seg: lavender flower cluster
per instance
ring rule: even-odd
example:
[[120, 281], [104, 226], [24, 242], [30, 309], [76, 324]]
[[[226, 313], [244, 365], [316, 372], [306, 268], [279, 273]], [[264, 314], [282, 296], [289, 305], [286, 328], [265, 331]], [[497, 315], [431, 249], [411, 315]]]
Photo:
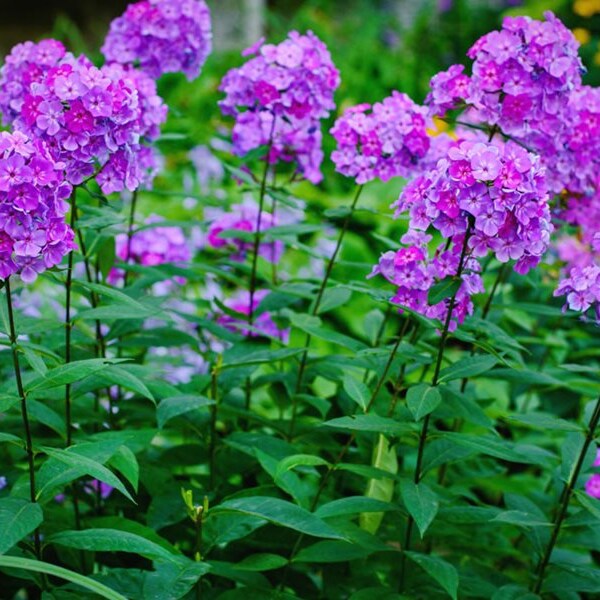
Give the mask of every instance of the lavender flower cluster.
[[97, 180], [105, 195], [126, 189], [135, 190], [144, 179], [144, 170], [152, 163], [147, 150], [142, 151], [141, 143], [157, 138], [159, 125], [165, 120], [167, 108], [156, 93], [155, 84], [142, 73], [128, 70], [116, 64], [97, 69], [84, 57], [76, 58], [55, 40], [47, 40], [38, 44], [29, 42], [16, 46], [8, 57], [0, 75], [0, 109], [3, 113], [5, 123], [33, 138], [44, 142], [54, 159], [65, 163], [68, 181], [76, 186], [97, 174]]
[[416, 166], [429, 150], [430, 142], [427, 132], [426, 109], [417, 105], [405, 94], [394, 91], [391, 96], [374, 105], [362, 104], [349, 108], [336, 122], [331, 132], [337, 143], [337, 149], [333, 152], [331, 157], [336, 166], [336, 170], [346, 176], [354, 178], [359, 185], [377, 178], [386, 181], [393, 177], [414, 175]]
[[55, 161], [45, 145], [39, 140], [32, 141], [20, 132], [0, 132], [0, 278], [5, 279], [17, 273], [25, 283], [33, 282], [39, 273], [60, 263], [65, 255], [75, 247], [74, 234], [64, 218], [69, 206], [65, 200], [71, 195], [72, 187], [65, 179], [65, 164]]
[[322, 178], [320, 167], [323, 158], [320, 123], [334, 107], [333, 95], [340, 82], [339, 74], [324, 43], [310, 31], [305, 36], [293, 31], [280, 45], [266, 44], [262, 40], [244, 52], [244, 56], [253, 56], [245, 64], [228, 72], [223, 79], [220, 88], [226, 95], [219, 103], [222, 112], [236, 120], [233, 130], [233, 149], [236, 154], [243, 155], [260, 146], [268, 146], [268, 161], [273, 164], [279, 161], [295, 162], [300, 173], [311, 182], [318, 183]]
[[201, 69], [212, 49], [212, 34], [209, 8], [203, 0], [144, 0], [129, 5], [123, 15], [113, 21], [101, 51], [108, 61], [138, 67], [156, 80], [165, 73], [183, 72], [190, 81], [199, 76]]

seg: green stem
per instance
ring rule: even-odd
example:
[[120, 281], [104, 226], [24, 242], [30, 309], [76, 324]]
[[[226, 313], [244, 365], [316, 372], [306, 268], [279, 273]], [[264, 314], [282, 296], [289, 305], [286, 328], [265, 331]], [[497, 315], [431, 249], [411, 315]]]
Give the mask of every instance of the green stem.
[[[74, 251], [72, 250], [68, 257], [67, 276], [65, 284], [66, 295], [65, 322], [65, 364], [71, 363], [71, 339], [72, 325], [71, 312], [73, 270], [74, 256]], [[71, 389], [71, 384], [65, 385], [65, 410], [66, 432], [66, 446], [69, 447], [72, 443], [72, 412]], [[70, 227], [74, 232], [76, 228], [77, 209], [76, 202], [76, 190], [74, 190], [71, 199], [71, 204]]]
[[[133, 234], [138, 195], [138, 191], [137, 189], [133, 191], [131, 200], [127, 235], [126, 258], [124, 263], [129, 264], [131, 257]], [[129, 271], [125, 270], [123, 282], [123, 287], [126, 288], [128, 281]]]
[[[310, 314], [316, 316], [326, 288], [342, 244], [344, 238], [352, 218], [357, 204], [365, 185], [360, 185], [357, 189], [349, 211], [344, 221], [333, 253], [328, 261], [325, 274], [323, 278]], [[307, 334], [305, 340], [304, 347], [300, 362], [295, 388], [294, 395], [292, 399], [292, 413], [288, 438], [293, 438], [297, 413], [297, 397], [302, 387], [303, 379], [307, 363], [309, 349], [312, 338], [311, 334]]]
[[211, 395], [214, 402], [211, 413], [210, 435], [209, 458], [209, 473], [210, 489], [213, 490], [215, 483], [216, 461], [216, 447], [217, 437], [216, 430], [218, 407], [218, 386], [217, 382], [218, 372], [216, 365], [212, 370], [211, 375]]
[[[456, 302], [456, 299], [460, 286], [455, 291], [450, 300], [449, 305], [440, 340], [434, 374], [432, 380], [432, 387], [436, 387], [439, 383], [439, 376], [443, 359], [444, 352], [449, 334], [449, 329]], [[422, 464], [430, 420], [430, 413], [424, 419], [419, 438], [417, 454], [417, 460], [413, 482], [418, 485], [422, 477]], [[412, 531], [414, 522], [413, 518], [409, 514], [404, 545], [402, 554], [400, 588], [402, 591], [404, 584], [406, 553], [410, 548]], [[469, 224], [464, 236], [458, 268], [455, 277], [460, 279], [463, 273], [467, 256], [468, 244], [472, 229], [472, 224], [469, 219]]]
[[[261, 236], [261, 225], [267, 186], [267, 180], [270, 166], [269, 161], [269, 157], [272, 146], [276, 120], [274, 115], [269, 137], [268, 148], [264, 159], [265, 163], [262, 177], [260, 187], [258, 212], [256, 222], [256, 229], [253, 242], [251, 275], [250, 279], [249, 294], [249, 304], [248, 323], [252, 326], [254, 319], [254, 306], [253, 306], [257, 283], [257, 277], [258, 257], [260, 248]], [[249, 330], [248, 334], [250, 337], [251, 333]]]
[[577, 460], [576, 464], [562, 493], [558, 510], [549, 542], [541, 559], [536, 570], [537, 576], [536, 580], [532, 588], [533, 593], [540, 594], [543, 584], [546, 570], [554, 548], [558, 539], [562, 524], [566, 516], [570, 500], [572, 495], [588, 451], [591, 444], [595, 437], [596, 429], [600, 420], [600, 396], [597, 401], [589, 423], [585, 439]]
[[[10, 277], [5, 280], [7, 309], [9, 325], [9, 338], [11, 345], [14, 372], [16, 380], [18, 394], [20, 398], [21, 412], [25, 434], [25, 448], [27, 457], [29, 476], [29, 483], [30, 501], [36, 504], [36, 489], [34, 455], [32, 437], [27, 405], [27, 397], [23, 385], [18, 352], [18, 339], [15, 325], [10, 282]], [[39, 527], [34, 530], [34, 551], [37, 559], [41, 561], [41, 548]]]

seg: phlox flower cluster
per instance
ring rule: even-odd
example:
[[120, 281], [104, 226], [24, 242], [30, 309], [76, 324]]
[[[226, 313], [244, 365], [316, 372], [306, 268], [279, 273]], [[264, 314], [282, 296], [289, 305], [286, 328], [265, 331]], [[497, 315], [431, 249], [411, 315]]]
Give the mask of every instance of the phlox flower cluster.
[[[184, 232], [181, 228], [174, 226], [161, 226], [160, 224], [164, 219], [156, 215], [152, 215], [145, 220], [145, 227], [140, 229], [133, 234], [129, 243], [127, 234], [121, 234], [116, 237], [116, 255], [119, 260], [147, 266], [155, 266], [167, 263], [179, 264], [188, 262], [191, 258], [191, 251]], [[115, 284], [121, 281], [123, 276], [122, 270], [112, 269], [108, 277], [110, 284]]]
[[21, 279], [27, 283], [33, 282], [39, 273], [60, 263], [65, 255], [75, 248], [74, 234], [64, 218], [69, 206], [66, 200], [71, 195], [72, 187], [65, 181], [64, 164], [55, 162], [48, 150], [40, 140], [31, 141], [22, 133], [0, 132], [0, 278], [5, 279], [14, 274], [20, 274]]
[[376, 178], [386, 181], [395, 176], [408, 176], [414, 174], [420, 161], [427, 153], [430, 143], [427, 133], [426, 109], [416, 104], [405, 94], [394, 91], [392, 95], [373, 105], [361, 104], [347, 109], [343, 115], [337, 119], [331, 132], [337, 143], [337, 149], [332, 153], [331, 157], [336, 166], [336, 170], [346, 176], [354, 178], [358, 184], [363, 184]]
[[408, 211], [410, 218], [410, 227], [417, 230], [426, 230], [431, 225], [447, 238], [464, 233], [470, 227], [469, 247], [474, 257], [482, 257], [491, 251], [501, 263], [516, 259], [515, 270], [523, 274], [539, 263], [548, 246], [552, 228], [543, 168], [538, 157], [513, 142], [501, 143], [462, 141], [451, 147], [446, 158], [439, 160], [435, 168], [411, 181], [406, 187], [395, 204], [396, 217]]
[[113, 21], [101, 50], [108, 62], [114, 62], [138, 67], [156, 80], [164, 73], [183, 72], [190, 81], [196, 78], [212, 49], [212, 36], [210, 12], [204, 0], [143, 0], [129, 5], [124, 14]]
[[421, 232], [409, 232], [401, 239], [405, 245], [396, 252], [390, 251], [383, 254], [369, 277], [380, 275], [398, 288], [391, 301], [430, 318], [438, 319], [445, 324], [452, 300], [448, 297], [439, 302], [432, 304], [428, 298], [430, 288], [448, 277], [455, 277], [461, 268], [461, 285], [457, 291], [449, 324], [449, 331], [455, 330], [473, 310], [472, 295], [483, 292], [483, 284], [479, 274], [480, 266], [476, 258], [468, 257], [463, 259], [462, 269], [460, 264], [464, 241], [464, 234], [453, 236], [449, 245], [443, 244], [436, 249], [433, 256], [429, 255], [428, 244], [432, 237]]
[[327, 117], [334, 106], [333, 94], [340, 82], [339, 74], [324, 43], [310, 31], [304, 36], [292, 30], [287, 39], [278, 45], [266, 44], [261, 40], [243, 54], [252, 57], [240, 67], [230, 70], [221, 81], [220, 89], [227, 95], [218, 103], [224, 114], [235, 118], [236, 122], [233, 129], [234, 152], [241, 156], [260, 146], [269, 146], [268, 161], [273, 164], [279, 161], [295, 162], [300, 173], [311, 182], [318, 183], [322, 178], [320, 167], [322, 160], [320, 120]]
[[152, 150], [141, 145], [158, 136], [159, 125], [165, 120], [167, 108], [157, 94], [154, 82], [143, 73], [115, 64], [97, 68], [84, 57], [76, 58], [65, 50], [60, 42], [46, 40], [37, 44], [27, 42], [14, 47], [0, 73], [0, 109], [3, 113], [5, 123], [33, 138], [43, 140], [48, 147], [53, 159], [65, 163], [68, 182], [76, 186], [97, 173], [97, 180], [105, 195], [125, 189], [134, 190], [144, 181], [154, 164]]
[[[222, 302], [226, 307], [235, 312], [240, 314], [240, 318], [227, 314], [222, 314], [217, 318], [217, 322], [227, 328], [243, 335], [253, 337], [264, 336], [276, 338], [280, 340], [284, 343], [288, 343], [290, 330], [285, 328], [280, 328], [275, 322], [271, 314], [267, 311], [256, 314], [259, 305], [270, 292], [269, 290], [256, 290], [253, 297], [251, 307], [250, 300], [250, 293], [246, 290], [240, 290], [231, 297]], [[253, 320], [252, 328], [249, 327], [247, 318], [251, 311], [256, 316]]]
[[[214, 248], [221, 249], [229, 248], [233, 250], [232, 260], [244, 260], [247, 254], [252, 252], [254, 242], [246, 236], [238, 238], [234, 236], [235, 231], [254, 234], [257, 230], [259, 208], [256, 202], [246, 200], [243, 204], [232, 205], [230, 212], [219, 213], [209, 226], [207, 237], [208, 244]], [[284, 249], [284, 243], [278, 239], [271, 241], [261, 241], [258, 250], [259, 256], [272, 263], [277, 263], [280, 259]], [[260, 216], [260, 229], [262, 233], [273, 227], [279, 225], [279, 218], [264, 210]]]
[[552, 190], [559, 193], [564, 190], [575, 196], [592, 196], [598, 189], [600, 181], [600, 140], [598, 134], [600, 130], [600, 89], [582, 85], [570, 94], [568, 120], [565, 120], [562, 128], [557, 128], [552, 139], [545, 144], [541, 155], [548, 168], [548, 182]]
[[466, 75], [461, 66], [453, 65], [449, 70], [434, 77], [431, 83], [431, 92], [427, 100], [433, 114], [443, 115], [448, 110], [470, 105], [469, 116], [473, 121], [499, 127], [504, 134], [528, 139], [537, 148], [537, 140], [545, 144], [557, 134], [568, 116], [570, 92], [581, 85], [581, 76], [584, 71], [578, 52], [579, 45], [572, 33], [550, 12], [545, 12], [545, 21], [539, 21], [526, 17], [506, 17], [501, 30], [488, 33], [478, 40], [468, 52], [469, 58], [473, 59], [472, 75]]
[[571, 268], [560, 282], [553, 296], [566, 296], [566, 304], [570, 309], [584, 313], [593, 307], [595, 319], [600, 322], [600, 267], [595, 264], [589, 264], [586, 266], [576, 266]]

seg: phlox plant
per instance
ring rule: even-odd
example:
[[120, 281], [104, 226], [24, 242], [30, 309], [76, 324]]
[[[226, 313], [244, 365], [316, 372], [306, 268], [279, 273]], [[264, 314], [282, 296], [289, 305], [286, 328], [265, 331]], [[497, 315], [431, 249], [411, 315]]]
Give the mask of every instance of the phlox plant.
[[[195, 598], [403, 598], [584, 599], [600, 595], [598, 560], [600, 549], [600, 381], [597, 336], [600, 319], [600, 105], [597, 89], [586, 84], [577, 40], [557, 16], [509, 17], [474, 43], [462, 61], [433, 75], [422, 103], [410, 97], [399, 83], [377, 100], [345, 97], [344, 74], [325, 37], [306, 29], [256, 41], [228, 71], [213, 66], [210, 7], [202, 0], [140, 0], [110, 24], [98, 64], [53, 39], [18, 44], [0, 68], [0, 109], [6, 130], [0, 133], [0, 576], [2, 598], [190, 599]], [[189, 100], [213, 76], [214, 112], [209, 118]], [[203, 140], [185, 125], [202, 119], [216, 128]], [[170, 85], [185, 89], [186, 102], [172, 101]], [[339, 198], [329, 177], [351, 192]]]

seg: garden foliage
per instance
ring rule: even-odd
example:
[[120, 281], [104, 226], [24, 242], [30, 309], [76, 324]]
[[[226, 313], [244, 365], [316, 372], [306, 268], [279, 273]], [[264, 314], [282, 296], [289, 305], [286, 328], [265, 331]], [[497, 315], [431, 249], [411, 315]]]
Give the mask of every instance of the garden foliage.
[[223, 118], [206, 145], [196, 145], [184, 124], [203, 120], [204, 114], [186, 114], [186, 102], [169, 102], [169, 84], [192, 90], [212, 49], [210, 11], [203, 0], [141, 0], [110, 25], [99, 64], [53, 40], [20, 43], [5, 59], [0, 75], [0, 109], [7, 130], [0, 133], [0, 370], [0, 595], [7, 598], [351, 598], [591, 598], [600, 592], [600, 455], [596, 443], [600, 415], [597, 328], [600, 317], [600, 94], [585, 83], [578, 41], [557, 16], [511, 17], [473, 43], [462, 63], [434, 75], [422, 104], [399, 87], [374, 102], [343, 100], [344, 76], [325, 40], [311, 31], [291, 31], [283, 40], [258, 40], [215, 85]]

